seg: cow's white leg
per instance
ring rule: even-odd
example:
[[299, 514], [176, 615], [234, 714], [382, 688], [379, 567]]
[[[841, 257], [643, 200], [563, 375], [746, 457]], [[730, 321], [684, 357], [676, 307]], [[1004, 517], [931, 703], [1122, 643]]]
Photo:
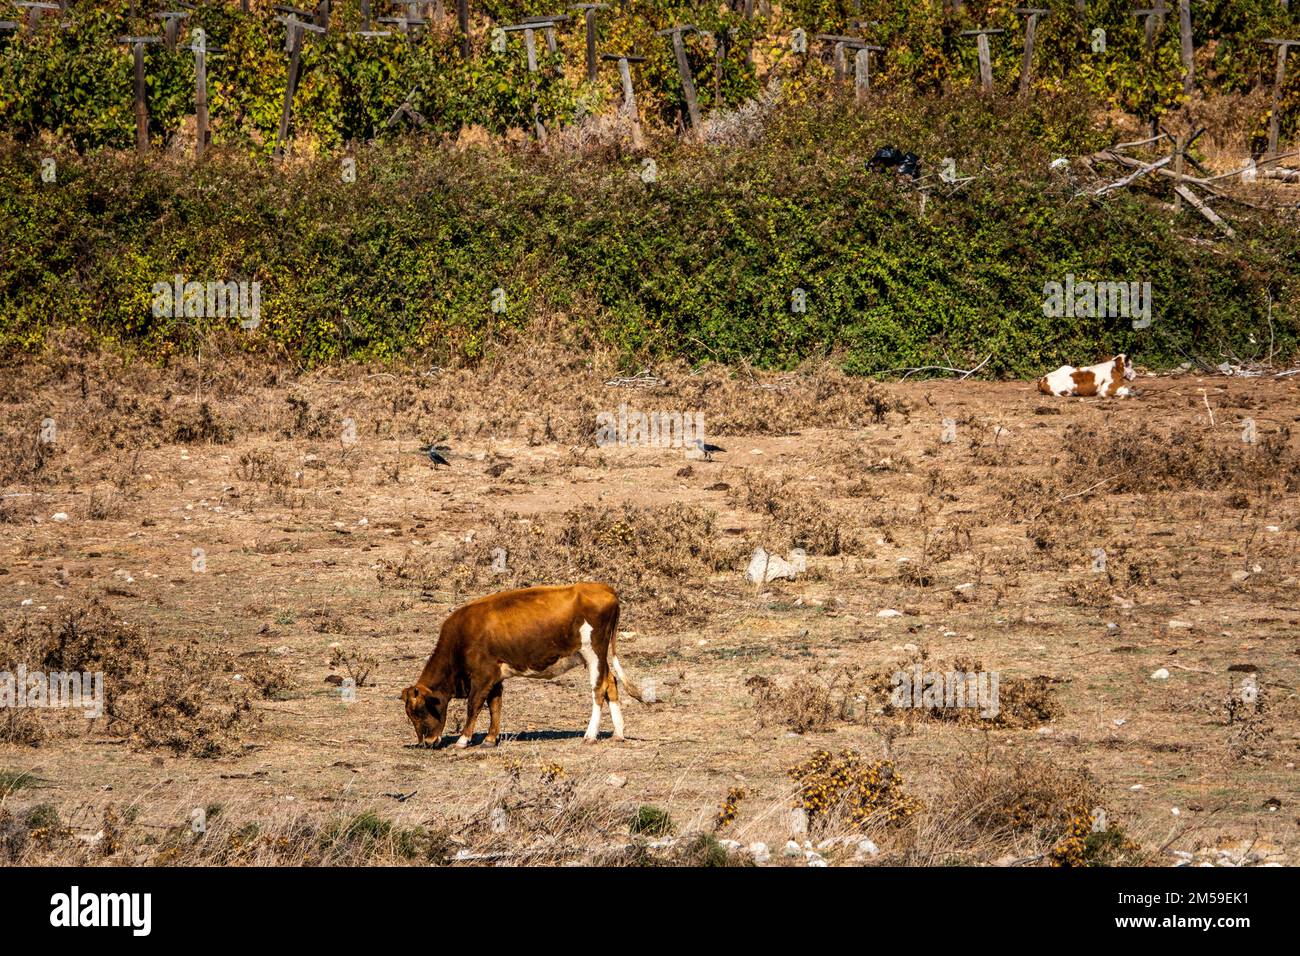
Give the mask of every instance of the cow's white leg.
[[592, 627], [585, 620], [580, 628], [581, 642], [579, 652], [587, 663], [592, 701], [592, 711], [589, 723], [584, 734], [584, 743], [595, 743], [598, 737], [601, 711], [596, 692], [599, 670], [599, 661], [591, 643]]
[[620, 703], [611, 699], [609, 703], [611, 716], [614, 728], [614, 739], [621, 742], [624, 738], [624, 726]]

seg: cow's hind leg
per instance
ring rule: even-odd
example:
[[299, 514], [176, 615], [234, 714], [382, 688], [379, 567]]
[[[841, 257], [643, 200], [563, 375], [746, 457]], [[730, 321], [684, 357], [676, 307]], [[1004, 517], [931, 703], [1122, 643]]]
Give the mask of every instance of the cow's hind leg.
[[589, 722], [584, 735], [584, 743], [592, 744], [597, 741], [601, 714], [601, 700], [598, 694], [602, 680], [608, 674], [602, 654], [598, 655], [592, 645], [592, 626], [584, 620], [580, 628], [580, 646], [579, 651], [587, 666], [591, 692], [592, 710]]
[[613, 671], [607, 667], [603, 678], [601, 698], [608, 702], [612, 721], [614, 728], [613, 739], [620, 742], [625, 739], [623, 717], [619, 700], [617, 680]]
[[490, 724], [488, 734], [484, 742], [485, 746], [496, 746], [500, 729], [500, 724], [503, 684], [501, 681], [494, 685], [487, 698], [490, 717]]

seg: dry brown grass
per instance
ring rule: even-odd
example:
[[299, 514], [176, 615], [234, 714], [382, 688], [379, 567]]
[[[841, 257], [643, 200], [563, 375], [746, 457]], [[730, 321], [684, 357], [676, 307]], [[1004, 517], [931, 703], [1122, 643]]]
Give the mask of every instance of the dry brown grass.
[[[1290, 695], [1300, 679], [1294, 588], [1300, 573], [1300, 515], [1293, 490], [1296, 380], [1145, 379], [1139, 400], [1044, 403], [1028, 383], [916, 382], [874, 387], [813, 366], [787, 376], [659, 367], [657, 391], [605, 386], [618, 369], [599, 351], [540, 350], [477, 368], [341, 367], [303, 374], [219, 347], [164, 367], [60, 356], [0, 375], [0, 437], [11, 460], [0, 495], [0, 628], [30, 663], [63, 641], [58, 660], [113, 660], [114, 628], [134, 630], [104, 720], [27, 709], [0, 714], [0, 784], [38, 770], [43, 782], [0, 795], [9, 835], [50, 802], [65, 827], [36, 826], [21, 859], [145, 863], [175, 845], [174, 862], [427, 861], [469, 852], [468, 862], [736, 862], [723, 845], [706, 840], [731, 789], [747, 794], [721, 836], [783, 846], [794, 791], [785, 771], [819, 748], [891, 761], [924, 808], [910, 825], [862, 831], [881, 846], [877, 862], [1068, 862], [1097, 853], [1067, 801], [1043, 798], [1044, 822], [1016, 829], [967, 808], [952, 816], [950, 770], [989, 733], [988, 778], [1033, 793], [1013, 754], [1089, 771], [1105, 805], [1149, 852], [1248, 839], [1284, 859], [1295, 850], [1293, 821], [1267, 801], [1285, 799], [1298, 726]], [[509, 586], [579, 577], [611, 580], [623, 599], [619, 654], [639, 684], [656, 683], [660, 704], [627, 706], [627, 743], [580, 746], [589, 700], [580, 679], [509, 684], [500, 749], [417, 751], [397, 697], [432, 649], [440, 622], [458, 602]], [[999, 671], [1004, 723], [991, 725], [965, 714], [889, 713], [863, 676], [829, 690], [830, 674], [876, 675], [910, 656]], [[726, 452], [705, 463], [666, 449], [592, 446], [595, 414], [624, 402], [641, 409], [701, 409]], [[805, 547], [807, 572], [756, 587], [742, 577], [755, 545], [782, 555]], [[1225, 713], [1228, 674], [1256, 666], [1267, 703], [1260, 712]], [[323, 678], [349, 676], [334, 650], [377, 664], [350, 702]], [[413, 450], [430, 441], [452, 446], [452, 467], [435, 470]], [[202, 840], [189, 833], [191, 809], [220, 806]], [[89, 630], [65, 622], [97, 601], [107, 617]], [[631, 833], [630, 817], [673, 821], [668, 834]], [[37, 426], [46, 415], [58, 422], [58, 441], [36, 451]], [[1242, 414], [1257, 416], [1259, 443], [1240, 442]], [[758, 707], [746, 679], [770, 681], [768, 705]], [[485, 825], [496, 799], [508, 814], [505, 833]], [[957, 442], [939, 442], [941, 417], [959, 421]], [[1168, 833], [1172, 806], [1198, 831]], [[572, 796], [542, 778], [558, 762]], [[190, 570], [194, 547], [206, 549], [207, 573]], [[1089, 567], [1096, 548], [1109, 559], [1101, 574]]]

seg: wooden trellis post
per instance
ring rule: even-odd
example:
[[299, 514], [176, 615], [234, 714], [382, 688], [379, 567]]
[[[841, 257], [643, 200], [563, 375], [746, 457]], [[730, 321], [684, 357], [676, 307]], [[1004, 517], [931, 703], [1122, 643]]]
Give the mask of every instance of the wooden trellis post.
[[149, 150], [149, 137], [148, 128], [149, 118], [146, 99], [144, 52], [145, 44], [162, 42], [158, 37], [146, 36], [119, 37], [118, 42], [129, 44], [133, 47], [134, 67], [134, 109], [136, 124], [137, 151], [142, 155], [147, 154]]
[[280, 20], [286, 24], [290, 49], [290, 61], [284, 103], [274, 153], [276, 159], [282, 158], [289, 136], [293, 101], [301, 70], [301, 55], [304, 32], [309, 31], [323, 35], [327, 30], [314, 24], [300, 20], [292, 13], [286, 18]]
[[584, 15], [586, 31], [586, 68], [588, 82], [594, 82], [597, 78], [598, 57], [597, 52], [597, 11], [608, 7], [607, 3], [579, 3], [570, 8], [583, 11]]
[[195, 157], [200, 160], [204, 157], [209, 141], [209, 125], [208, 94], [206, 70], [206, 54], [222, 52], [217, 48], [207, 48], [205, 30], [196, 28], [192, 33], [191, 48], [195, 58], [195, 92], [196, 138]]
[[535, 76], [538, 71], [536, 44], [536, 29], [554, 29], [556, 21], [550, 17], [540, 19], [531, 19], [518, 24], [508, 25], [501, 28], [506, 33], [523, 31], [531, 86], [532, 84], [534, 128], [539, 143], [546, 143], [547, 133], [540, 114]]
[[814, 41], [832, 44], [832, 60], [834, 80], [838, 83], [842, 82], [846, 75], [846, 42], [853, 38], [837, 35], [819, 34], [814, 36]]
[[289, 18], [307, 23], [311, 22], [314, 16], [312, 12], [297, 7], [285, 5], [273, 5], [272, 11], [284, 15], [276, 18], [278, 21], [286, 24], [286, 31], [284, 47], [284, 53], [292, 53], [293, 37], [293, 29], [288, 27]]
[[1268, 157], [1278, 156], [1278, 145], [1281, 97], [1286, 75], [1286, 61], [1289, 50], [1292, 46], [1300, 46], [1300, 40], [1270, 38], [1261, 42], [1276, 47], [1276, 62], [1269, 123], [1268, 146]]
[[1180, 52], [1184, 73], [1183, 88], [1184, 94], [1190, 97], [1194, 91], [1195, 86], [1194, 65], [1194, 52], [1191, 15], [1191, 0], [1178, 0], [1180, 43]]
[[854, 59], [855, 71], [855, 97], [858, 102], [865, 100], [870, 88], [870, 58], [872, 53], [884, 53], [884, 47], [864, 43], [854, 45], [855, 53]]
[[1163, 28], [1168, 9], [1165, 4], [1165, 0], [1154, 0], [1153, 7], [1133, 10], [1133, 16], [1144, 17], [1144, 43], [1149, 50], [1153, 45], [1156, 33]]
[[456, 0], [458, 28], [462, 36], [461, 51], [464, 58], [468, 59], [471, 55], [471, 45], [469, 27], [469, 0]]
[[177, 48], [180, 21], [190, 16], [189, 11], [180, 10], [176, 11], [159, 12], [152, 15], [163, 20], [163, 41], [166, 49], [171, 52], [175, 52]]
[[700, 126], [701, 120], [696, 93], [684, 45], [683, 33], [697, 29], [692, 25], [676, 25], [671, 28], [656, 31], [656, 35], [666, 35], [670, 36], [678, 70], [683, 89], [689, 116], [690, 125], [693, 130]]
[[993, 90], [993, 83], [989, 42], [989, 35], [1005, 33], [1003, 29], [983, 28], [979, 29], [962, 31], [960, 35], [965, 36], [975, 35], [977, 42], [977, 48], [982, 91], [990, 94]]
[[617, 60], [623, 92], [622, 110], [630, 123], [633, 149], [640, 152], [644, 147], [644, 143], [629, 65], [632, 62], [643, 62], [646, 58], [627, 54], [603, 54], [600, 59]]
[[544, 30], [548, 51], [553, 54], [557, 52], [558, 46], [555, 27], [559, 24], [567, 21], [571, 18], [565, 14], [550, 16], [545, 15], [524, 17], [520, 24], [532, 24], [536, 27]]
[[58, 3], [50, 2], [35, 2], [35, 0], [18, 0], [14, 5], [19, 8], [26, 10], [26, 30], [27, 34], [33, 34], [38, 30], [40, 22], [46, 12], [60, 12], [62, 8]]
[[1020, 94], [1027, 94], [1032, 80], [1032, 67], [1036, 30], [1040, 18], [1050, 14], [1050, 9], [1042, 8], [1016, 8], [1015, 13], [1026, 17], [1025, 27], [1024, 48], [1019, 88]]

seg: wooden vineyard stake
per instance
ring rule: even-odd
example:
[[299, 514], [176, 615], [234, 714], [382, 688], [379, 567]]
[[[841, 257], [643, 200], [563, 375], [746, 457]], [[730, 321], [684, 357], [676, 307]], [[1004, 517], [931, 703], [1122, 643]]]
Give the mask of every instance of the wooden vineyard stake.
[[960, 35], [965, 36], [975, 35], [977, 42], [977, 48], [982, 92], [993, 93], [993, 83], [990, 51], [988, 38], [990, 35], [1005, 33], [1003, 29], [984, 28], [980, 29], [962, 31]]
[[862, 102], [866, 97], [870, 88], [870, 58], [872, 53], [884, 53], [884, 48], [880, 46], [864, 44], [856, 47], [855, 58], [855, 97], [858, 102]]
[[1165, 0], [1154, 0], [1153, 7], [1133, 10], [1133, 16], [1144, 17], [1144, 40], [1145, 46], [1149, 49], [1153, 46], [1157, 32], [1163, 28], [1165, 19], [1168, 9], [1165, 4]]
[[1019, 92], [1024, 95], [1029, 92], [1032, 76], [1032, 67], [1035, 39], [1038, 22], [1041, 17], [1049, 15], [1051, 11], [1045, 8], [1016, 8], [1015, 13], [1026, 17], [1025, 27], [1024, 48], [1019, 86]]
[[1195, 83], [1194, 48], [1193, 43], [1191, 13], [1191, 0], [1178, 0], [1180, 44], [1180, 54], [1184, 72], [1183, 87], [1184, 94], [1190, 97], [1194, 93]]
[[538, 71], [536, 44], [536, 30], [541, 29], [553, 30], [558, 20], [551, 18], [533, 18], [520, 23], [501, 27], [504, 33], [523, 32], [530, 80], [532, 86], [534, 130], [539, 142], [544, 144], [547, 139], [547, 133], [540, 114], [540, 108], [537, 98], [537, 89], [535, 75]]
[[130, 36], [119, 38], [118, 42], [129, 44], [133, 47], [134, 67], [134, 109], [136, 124], [137, 151], [142, 155], [147, 154], [149, 150], [149, 138], [148, 127], [149, 119], [146, 98], [144, 48], [146, 44], [162, 42], [158, 37], [146, 36]]
[[1286, 75], [1286, 62], [1289, 49], [1294, 46], [1300, 46], [1300, 40], [1271, 38], [1261, 41], [1267, 45], [1276, 46], [1275, 74], [1269, 122], [1268, 145], [1268, 157], [1278, 156], [1278, 144], [1281, 97]]
[[468, 59], [471, 55], [471, 44], [469, 26], [469, 5], [468, 0], [456, 0], [458, 28], [462, 36], [461, 51], [462, 57]]
[[309, 31], [323, 35], [327, 30], [314, 24], [300, 20], [292, 13], [280, 21], [285, 23], [289, 37], [290, 55], [290, 62], [281, 120], [273, 155], [277, 159], [282, 158], [289, 136], [293, 101], [300, 75], [302, 45], [304, 32]]
[[29, 35], [36, 33], [42, 18], [46, 12], [60, 12], [62, 9], [58, 3], [50, 2], [34, 2], [34, 0], [18, 0], [14, 5], [19, 8], [26, 11], [26, 31]]
[[220, 49], [206, 47], [206, 35], [204, 30], [197, 28], [192, 32], [191, 49], [195, 58], [195, 92], [196, 138], [195, 157], [201, 160], [204, 156], [210, 141], [206, 60], [207, 53], [221, 53]]
[[656, 31], [656, 35], [665, 35], [670, 36], [687, 107], [691, 129], [698, 129], [701, 121], [696, 92], [692, 78], [683, 40], [683, 33], [697, 29], [692, 25], [676, 25], [671, 28]]
[[558, 46], [555, 27], [559, 24], [569, 21], [570, 17], [565, 14], [550, 16], [530, 16], [522, 18], [521, 25], [533, 24], [536, 28], [543, 29], [548, 51], [554, 55], [558, 50]]
[[594, 82], [597, 78], [598, 57], [597, 52], [597, 11], [608, 7], [607, 3], [579, 3], [570, 8], [583, 11], [584, 15], [586, 31], [586, 69], [588, 82]]
[[646, 58], [625, 54], [603, 54], [600, 59], [617, 60], [623, 93], [622, 111], [630, 123], [633, 149], [639, 152], [645, 147], [642, 133], [629, 64], [633, 62], [642, 62]]
[[176, 52], [178, 40], [180, 21], [191, 16], [188, 11], [181, 10], [156, 13], [152, 15], [163, 20], [163, 41], [166, 49], [170, 52]]

